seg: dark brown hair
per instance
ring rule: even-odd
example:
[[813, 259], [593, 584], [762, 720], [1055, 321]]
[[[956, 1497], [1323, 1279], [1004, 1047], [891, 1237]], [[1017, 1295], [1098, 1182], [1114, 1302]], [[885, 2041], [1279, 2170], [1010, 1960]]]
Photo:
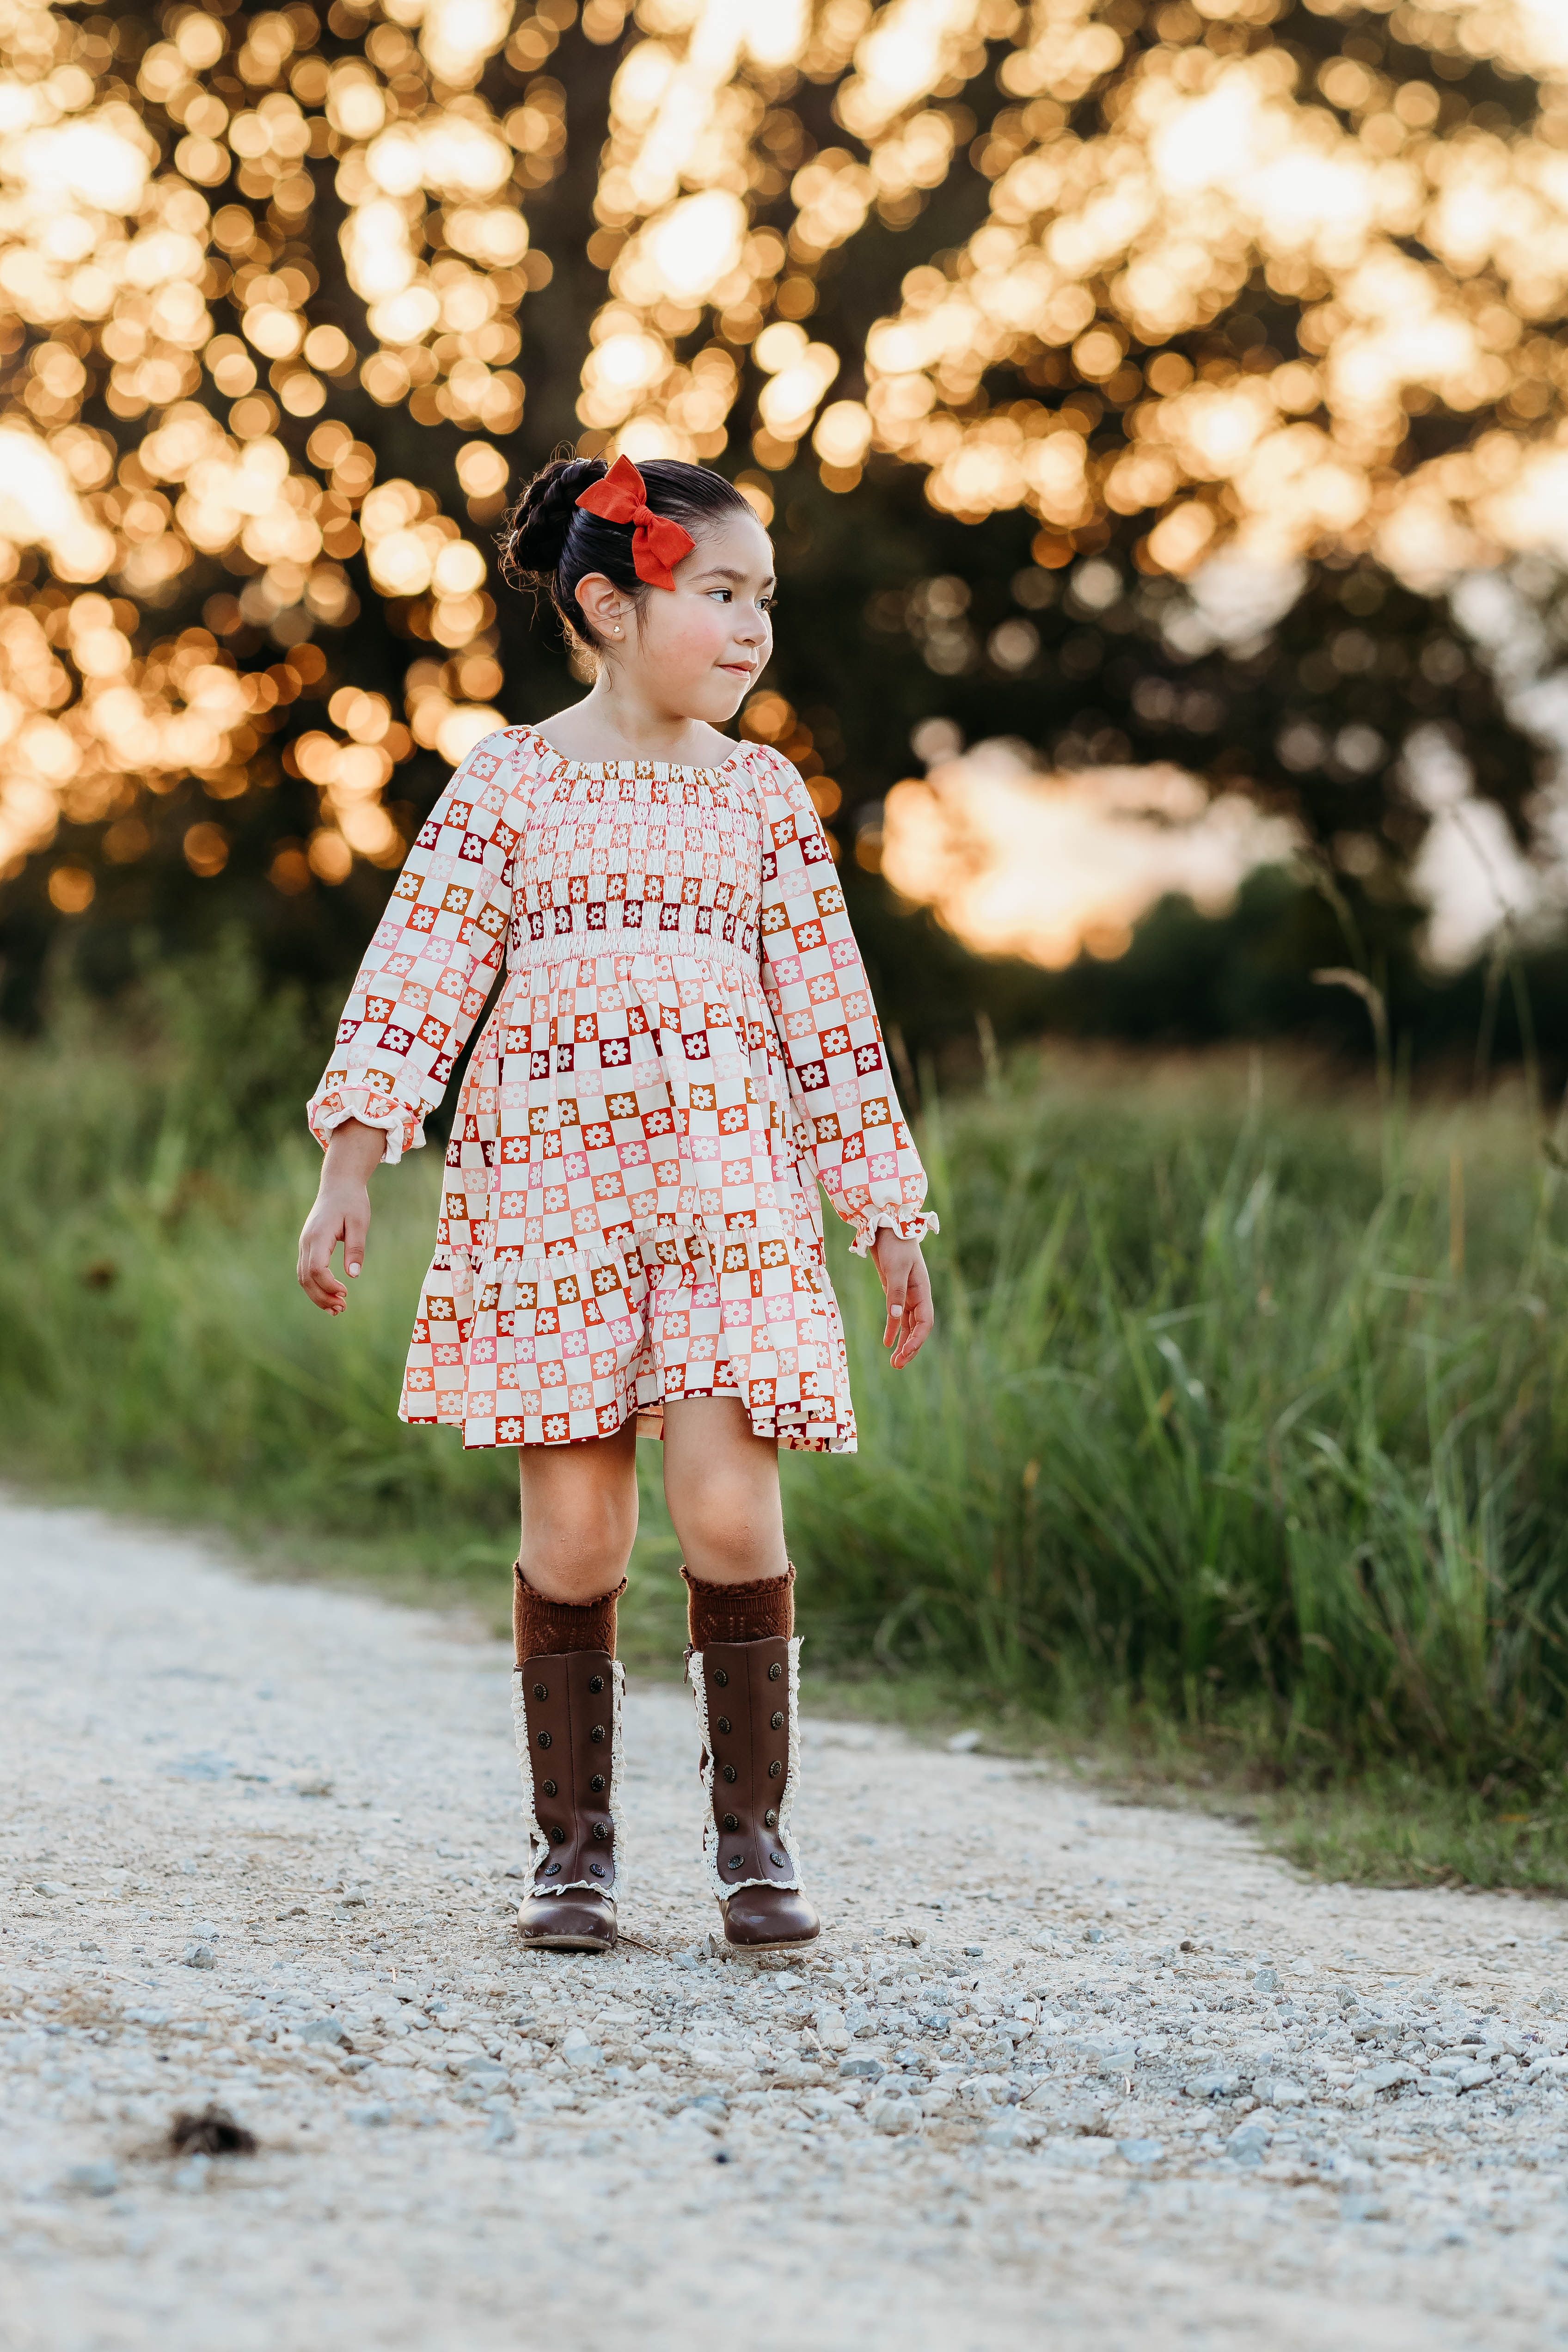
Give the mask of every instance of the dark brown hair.
[[[609, 470], [604, 459], [554, 458], [526, 484], [498, 535], [500, 572], [512, 585], [545, 589], [567, 632], [590, 642], [597, 641], [576, 600], [577, 583], [591, 573], [602, 573], [639, 606], [650, 590], [632, 567], [632, 525], [608, 521], [574, 505], [580, 495]], [[728, 479], [711, 468], [676, 459], [649, 459], [639, 467], [651, 510], [681, 524], [696, 538], [703, 526], [739, 511], [751, 515], [754, 510]]]

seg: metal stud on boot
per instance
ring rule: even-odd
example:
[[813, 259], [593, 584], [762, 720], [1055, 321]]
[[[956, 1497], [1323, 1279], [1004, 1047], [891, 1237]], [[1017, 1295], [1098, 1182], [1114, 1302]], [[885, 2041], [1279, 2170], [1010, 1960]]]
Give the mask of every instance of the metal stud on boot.
[[704, 1853], [729, 1945], [756, 1953], [789, 1949], [817, 1938], [820, 1920], [801, 1888], [792, 1813], [797, 1777], [798, 1636], [735, 1643], [710, 1643], [687, 1659], [702, 1747], [700, 1769], [707, 1802], [703, 1826]]
[[513, 1675], [513, 1714], [533, 1873], [518, 1914], [521, 1940], [530, 1947], [608, 1951], [616, 1942], [616, 1906], [622, 1885], [618, 1849], [623, 1668], [606, 1652], [576, 1651], [527, 1659]]

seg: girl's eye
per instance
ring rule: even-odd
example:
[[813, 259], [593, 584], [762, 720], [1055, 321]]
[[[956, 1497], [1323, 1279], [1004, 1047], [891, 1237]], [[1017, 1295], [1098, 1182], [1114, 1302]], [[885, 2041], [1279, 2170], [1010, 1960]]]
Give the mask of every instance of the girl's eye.
[[721, 588], [708, 593], [722, 600], [730, 600], [733, 593], [728, 588]]

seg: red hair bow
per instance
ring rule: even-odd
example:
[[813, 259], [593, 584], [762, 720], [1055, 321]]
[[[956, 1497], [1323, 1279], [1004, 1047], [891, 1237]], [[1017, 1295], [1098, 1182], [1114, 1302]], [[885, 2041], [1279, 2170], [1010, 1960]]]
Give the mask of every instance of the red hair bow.
[[674, 584], [672, 569], [696, 544], [691, 535], [675, 520], [656, 514], [647, 504], [645, 481], [630, 457], [621, 455], [603, 478], [577, 498], [574, 504], [610, 522], [633, 524], [632, 562], [638, 579], [649, 584], [672, 591]]

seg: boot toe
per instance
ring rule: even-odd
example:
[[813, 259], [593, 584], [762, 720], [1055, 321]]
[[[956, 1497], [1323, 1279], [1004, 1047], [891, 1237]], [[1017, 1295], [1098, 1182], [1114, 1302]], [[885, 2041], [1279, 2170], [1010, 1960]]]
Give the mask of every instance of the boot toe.
[[521, 1943], [537, 1948], [603, 1951], [613, 1948], [617, 1939], [616, 1907], [610, 1897], [586, 1888], [525, 1897], [519, 1908], [518, 1922]]
[[820, 1932], [820, 1920], [814, 1907], [798, 1889], [757, 1885], [735, 1891], [721, 1905], [726, 1941], [734, 1946], [754, 1949], [771, 1949], [814, 1941]]

